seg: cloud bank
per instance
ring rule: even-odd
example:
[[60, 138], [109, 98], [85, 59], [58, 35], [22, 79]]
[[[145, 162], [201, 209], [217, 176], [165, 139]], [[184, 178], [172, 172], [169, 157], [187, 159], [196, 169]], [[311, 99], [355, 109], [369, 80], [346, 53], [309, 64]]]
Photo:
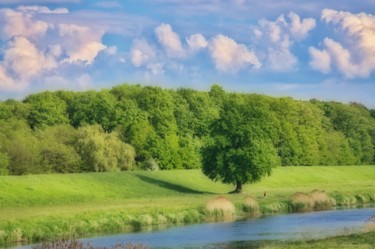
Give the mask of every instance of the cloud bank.
[[355, 14], [348, 12], [329, 9], [324, 9], [321, 14], [321, 20], [336, 31], [336, 39], [327, 36], [324, 40], [320, 49], [313, 46], [309, 47], [310, 58], [311, 56], [310, 65], [313, 69], [326, 74], [330, 73], [334, 70], [348, 79], [361, 78], [368, 78], [375, 70], [375, 16], [364, 13]]

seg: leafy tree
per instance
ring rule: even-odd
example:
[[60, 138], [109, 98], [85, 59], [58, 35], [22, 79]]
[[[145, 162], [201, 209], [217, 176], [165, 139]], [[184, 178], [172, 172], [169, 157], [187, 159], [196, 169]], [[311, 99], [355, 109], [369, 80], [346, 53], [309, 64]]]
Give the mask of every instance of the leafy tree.
[[116, 103], [116, 99], [110, 92], [106, 91], [97, 92], [93, 91], [89, 91], [87, 92], [81, 93], [72, 101], [71, 112], [72, 112], [71, 123], [74, 127], [78, 127], [85, 124], [100, 124], [105, 131], [110, 132], [116, 127], [116, 122], [115, 118], [116, 116], [115, 109]]
[[135, 154], [134, 148], [130, 145], [122, 142], [118, 137], [117, 132], [108, 133], [104, 132], [102, 128], [98, 125], [93, 125], [80, 128], [79, 138], [77, 143], [78, 151], [85, 163], [88, 171], [106, 171], [129, 170], [133, 169]]
[[25, 120], [9, 119], [5, 121], [0, 120], [0, 145], [2, 148], [3, 152], [7, 154], [9, 161], [8, 169], [11, 175], [17, 175], [28, 174], [43, 173], [43, 169], [40, 167], [39, 140], [34, 136], [33, 132]]
[[350, 104], [346, 104], [335, 102], [326, 102], [320, 105], [324, 112], [331, 122], [334, 130], [342, 132], [349, 144], [351, 150], [356, 159], [354, 164], [371, 164], [374, 160], [375, 151], [374, 147], [375, 145], [373, 136], [375, 124], [369, 111], [361, 105], [354, 103]]
[[230, 100], [225, 102], [220, 113], [220, 117], [212, 123], [210, 135], [212, 140], [202, 150], [203, 171], [210, 179], [219, 180], [225, 183], [232, 183], [236, 184], [236, 188], [234, 192], [242, 192], [242, 183], [251, 183], [256, 182], [266, 175], [270, 175], [273, 167], [279, 164], [279, 160], [276, 150], [273, 145], [268, 128], [272, 128], [272, 124], [266, 122], [272, 122], [269, 111], [260, 106], [250, 105], [251, 101], [242, 99], [236, 96]]
[[0, 102], [0, 119], [4, 120], [9, 119], [15, 118], [16, 119], [26, 119], [30, 112], [30, 108], [29, 104], [24, 103], [17, 101], [13, 99], [9, 99], [3, 102]]
[[37, 134], [36, 134], [40, 142], [40, 166], [44, 169], [44, 173], [70, 173], [79, 172], [83, 170], [81, 168], [82, 164], [82, 160], [77, 152], [74, 147], [77, 141], [78, 137], [78, 131], [68, 124], [64, 125], [50, 126], [43, 130], [38, 130]]
[[197, 136], [201, 138], [208, 134], [210, 124], [219, 116], [219, 108], [215, 104], [210, 97], [208, 93], [204, 92], [200, 92], [195, 90], [182, 88], [177, 90], [177, 93], [184, 98], [187, 102], [189, 106], [189, 114], [187, 114], [187, 126], [190, 131], [191, 129], [191, 134]]
[[30, 112], [27, 118], [29, 124], [32, 129], [39, 128], [43, 128], [54, 125], [59, 124], [68, 123], [68, 116], [66, 111], [67, 107], [65, 102], [59, 98], [58, 98], [56, 94], [49, 92], [44, 92], [42, 93], [34, 94], [27, 97], [24, 102], [30, 104]]

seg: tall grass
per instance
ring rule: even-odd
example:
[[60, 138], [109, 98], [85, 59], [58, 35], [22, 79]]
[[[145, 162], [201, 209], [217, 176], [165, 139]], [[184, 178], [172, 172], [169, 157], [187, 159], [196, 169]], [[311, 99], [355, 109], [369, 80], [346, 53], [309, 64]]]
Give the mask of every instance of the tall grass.
[[236, 209], [234, 204], [227, 198], [223, 196], [220, 196], [208, 201], [206, 205], [206, 208], [208, 212], [207, 215], [208, 219], [213, 219], [217, 221], [220, 220], [228, 220], [233, 219], [236, 213]]
[[299, 192], [295, 193], [292, 197], [291, 204], [292, 211], [296, 212], [300, 212], [325, 210], [330, 209], [335, 203], [334, 199], [332, 199], [323, 191], [322, 191], [315, 190], [310, 193], [307, 193], [309, 194]]

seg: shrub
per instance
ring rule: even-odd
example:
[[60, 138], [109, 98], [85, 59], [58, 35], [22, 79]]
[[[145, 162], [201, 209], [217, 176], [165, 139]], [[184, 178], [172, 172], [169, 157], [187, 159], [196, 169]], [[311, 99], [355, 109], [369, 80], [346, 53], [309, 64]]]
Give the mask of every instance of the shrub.
[[159, 170], [159, 166], [157, 162], [152, 158], [150, 158], [148, 159], [141, 164], [141, 169], [144, 170], [156, 171]]

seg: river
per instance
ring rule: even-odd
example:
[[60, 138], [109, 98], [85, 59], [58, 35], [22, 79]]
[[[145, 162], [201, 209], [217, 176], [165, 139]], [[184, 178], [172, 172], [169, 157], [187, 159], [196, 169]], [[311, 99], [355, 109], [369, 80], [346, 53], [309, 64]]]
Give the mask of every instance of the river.
[[[94, 246], [109, 246], [114, 244], [131, 242], [134, 244], [142, 244], [148, 247], [153, 248], [219, 248], [219, 245], [242, 243], [251, 243], [255, 241], [272, 240], [280, 241], [322, 238], [358, 231], [364, 227], [371, 217], [375, 215], [375, 208], [364, 208], [360, 209], [354, 209], [336, 210], [305, 213], [265, 216], [261, 218], [241, 220], [236, 222], [218, 223], [208, 223], [168, 228], [163, 230], [113, 235], [91, 238], [81, 239], [84, 243], [89, 243]], [[25, 247], [17, 247], [24, 249]]]

